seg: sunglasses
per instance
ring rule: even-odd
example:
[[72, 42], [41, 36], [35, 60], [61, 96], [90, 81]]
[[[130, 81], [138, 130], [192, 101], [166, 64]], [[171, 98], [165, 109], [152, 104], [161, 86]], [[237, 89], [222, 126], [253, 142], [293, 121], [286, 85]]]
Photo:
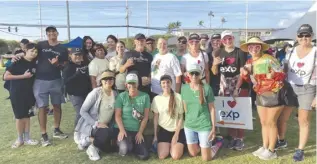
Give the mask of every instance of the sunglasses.
[[177, 43], [182, 44], [187, 44], [187, 41], [180, 41]]
[[198, 76], [201, 74], [198, 72], [193, 71], [195, 72], [190, 72], [190, 75], [194, 76], [192, 75]]
[[311, 34], [300, 34], [296, 36], [299, 38], [304, 38], [302, 37], [309, 38], [311, 37]]
[[108, 81], [110, 81], [114, 80], [114, 77], [107, 77], [102, 80]]
[[248, 48], [251, 49], [261, 49], [262, 46], [260, 45], [248, 45]]
[[155, 43], [152, 42], [148, 42], [145, 44], [151, 45]]

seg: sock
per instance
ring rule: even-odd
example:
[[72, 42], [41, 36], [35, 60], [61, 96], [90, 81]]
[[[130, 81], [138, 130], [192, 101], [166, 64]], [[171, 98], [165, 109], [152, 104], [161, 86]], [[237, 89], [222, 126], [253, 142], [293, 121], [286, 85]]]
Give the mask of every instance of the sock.
[[273, 150], [268, 149], [271, 153], [275, 153], [275, 150], [271, 151]]
[[55, 132], [57, 132], [61, 130], [59, 128], [55, 128], [54, 131]]
[[281, 140], [278, 141], [280, 142], [285, 142], [285, 139]]
[[48, 140], [48, 137], [47, 133], [44, 133], [43, 135], [42, 133], [42, 137], [44, 140]]
[[18, 142], [22, 143], [23, 141], [23, 134], [19, 135], [18, 136]]
[[30, 140], [29, 132], [24, 132], [24, 140], [26, 141]]

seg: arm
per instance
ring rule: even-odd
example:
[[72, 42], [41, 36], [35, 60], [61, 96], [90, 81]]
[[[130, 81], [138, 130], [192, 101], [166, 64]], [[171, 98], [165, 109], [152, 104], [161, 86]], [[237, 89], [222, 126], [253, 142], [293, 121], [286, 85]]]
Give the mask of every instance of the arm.
[[27, 78], [24, 74], [22, 75], [12, 75], [11, 72], [7, 71], [6, 71], [4, 75], [4, 79], [5, 81], [10, 80], [15, 80], [26, 79]]
[[210, 76], [210, 74], [209, 65], [207, 61], [205, 64], [205, 79], [207, 84], [209, 84]]
[[80, 110], [80, 115], [90, 124], [88, 125], [94, 126], [96, 124], [96, 120], [95, 120], [91, 117], [89, 113], [90, 109], [94, 106], [97, 98], [97, 94], [96, 90], [94, 90], [90, 92], [84, 102]]
[[158, 130], [158, 123], [159, 113], [155, 113], [154, 111], [154, 120], [153, 118], [154, 124], [154, 138], [158, 139], [157, 138], [158, 134], [157, 136]]
[[219, 69], [218, 65], [214, 65], [213, 63], [211, 70], [214, 75], [217, 75], [219, 73]]
[[140, 124], [139, 130], [138, 133], [143, 134], [143, 132], [147, 124], [149, 116], [149, 108], [145, 108], [144, 111], [144, 117]]
[[92, 88], [96, 88], [97, 86], [96, 78], [98, 74], [98, 69], [95, 64], [94, 61], [96, 60], [93, 60], [89, 65], [88, 67], [89, 71], [90, 78], [92, 86]]
[[180, 93], [181, 85], [182, 84], [181, 77], [183, 76], [177, 76], [176, 79], [176, 83], [175, 88], [176, 86], [175, 91], [175, 92]]
[[122, 110], [119, 108], [118, 107], [115, 111], [115, 120], [117, 124], [120, 131], [123, 132], [125, 131], [124, 126], [122, 120]]
[[66, 84], [73, 79], [78, 75], [77, 71], [73, 73], [71, 69], [70, 65], [67, 65], [63, 71], [63, 72], [62, 76], [63, 74], [64, 83]]
[[97, 87], [96, 76], [90, 76], [90, 78], [92, 86], [93, 89]]
[[127, 68], [129, 67], [127, 62], [128, 58], [128, 53], [125, 53], [123, 57], [119, 71], [121, 72], [119, 73], [123, 73], [126, 72]]
[[213, 101], [212, 103], [208, 103], [209, 108], [210, 112], [210, 116], [212, 125], [212, 131], [215, 131], [216, 119], [216, 114], [215, 109]]

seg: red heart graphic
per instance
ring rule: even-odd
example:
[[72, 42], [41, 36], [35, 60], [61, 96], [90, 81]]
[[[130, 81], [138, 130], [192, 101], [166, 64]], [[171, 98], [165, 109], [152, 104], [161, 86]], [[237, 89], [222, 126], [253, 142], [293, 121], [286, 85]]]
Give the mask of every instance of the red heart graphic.
[[198, 60], [198, 64], [200, 64], [200, 60]]
[[237, 103], [235, 102], [237, 101], [227, 101], [228, 106], [232, 107], [231, 108], [235, 107]]
[[225, 60], [228, 65], [233, 64], [235, 62], [235, 58], [231, 57], [227, 58]]
[[304, 66], [306, 64], [304, 63], [297, 63], [298, 68], [300, 68]]

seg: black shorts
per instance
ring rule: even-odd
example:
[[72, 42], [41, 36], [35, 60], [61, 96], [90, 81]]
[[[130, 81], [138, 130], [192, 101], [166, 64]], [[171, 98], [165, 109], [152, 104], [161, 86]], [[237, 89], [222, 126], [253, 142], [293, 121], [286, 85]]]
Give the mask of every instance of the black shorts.
[[[160, 129], [158, 133], [158, 143], [160, 142], [164, 142], [171, 143], [173, 137], [175, 132], [172, 132], [168, 131], [165, 129], [161, 127], [158, 129]], [[178, 141], [176, 142], [183, 143], [181, 144], [186, 145], [186, 140], [185, 136], [184, 129], [181, 129], [179, 134]]]
[[20, 94], [16, 92], [10, 92], [10, 99], [14, 114], [16, 119], [30, 118], [32, 116], [30, 112], [30, 110], [35, 104], [35, 100], [33, 95], [31, 94]]

